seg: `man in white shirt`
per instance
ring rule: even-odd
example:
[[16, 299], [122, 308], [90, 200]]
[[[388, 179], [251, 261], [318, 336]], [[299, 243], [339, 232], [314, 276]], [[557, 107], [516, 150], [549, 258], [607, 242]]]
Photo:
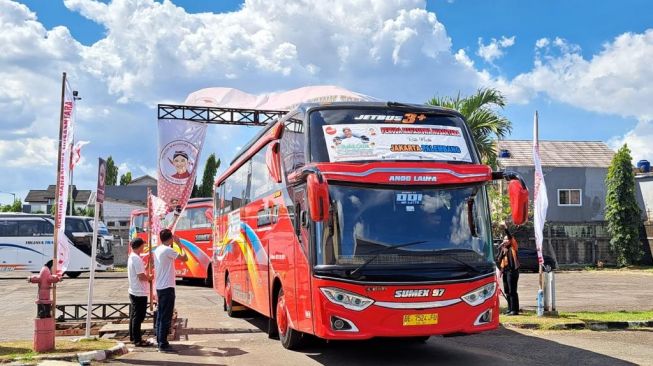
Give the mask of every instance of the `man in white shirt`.
[[167, 341], [167, 337], [171, 324], [175, 300], [175, 272], [174, 261], [179, 257], [183, 262], [188, 260], [187, 255], [180, 250], [180, 254], [172, 248], [174, 243], [172, 232], [168, 229], [162, 229], [159, 235], [161, 244], [155, 248], [153, 252], [155, 275], [155, 280], [158, 302], [156, 325], [157, 346], [160, 352], [174, 352]]
[[129, 296], [131, 304], [129, 330], [130, 340], [136, 347], [147, 346], [147, 343], [142, 340], [141, 325], [146, 315], [147, 304], [149, 292], [149, 282], [152, 278], [146, 273], [146, 269], [140, 255], [144, 251], [145, 244], [142, 238], [135, 238], [130, 244], [132, 250], [128, 258], [127, 268], [129, 283]]
[[361, 144], [362, 142], [361, 138], [357, 136], [354, 136], [350, 128], [346, 127], [342, 129], [344, 136], [345, 137], [341, 138], [341, 144], [344, 145], [348, 145]]

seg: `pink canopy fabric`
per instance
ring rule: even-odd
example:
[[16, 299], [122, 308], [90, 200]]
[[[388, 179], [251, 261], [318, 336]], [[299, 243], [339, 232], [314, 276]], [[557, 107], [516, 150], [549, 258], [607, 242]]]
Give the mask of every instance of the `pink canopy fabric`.
[[192, 93], [186, 98], [185, 105], [194, 106], [240, 108], [247, 109], [272, 110], [291, 110], [299, 104], [305, 102], [326, 102], [349, 101], [378, 101], [377, 98], [354, 92], [335, 86], [330, 86], [308, 86], [287, 91], [255, 95], [250, 94], [237, 89], [219, 87], [202, 89]]

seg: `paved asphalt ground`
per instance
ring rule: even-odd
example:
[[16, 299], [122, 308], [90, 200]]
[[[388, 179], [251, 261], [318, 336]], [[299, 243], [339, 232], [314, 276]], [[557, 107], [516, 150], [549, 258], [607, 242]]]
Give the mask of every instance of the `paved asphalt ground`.
[[[188, 319], [188, 324], [181, 341], [172, 343], [180, 353], [176, 355], [160, 354], [151, 349], [140, 349], [109, 363], [127, 365], [180, 364], [201, 365], [396, 365], [407, 364], [416, 365], [429, 364], [466, 365], [473, 364], [496, 365], [514, 364], [545, 365], [555, 364], [630, 365], [634, 364], [653, 365], [653, 329], [603, 332], [585, 331], [560, 331], [552, 332], [502, 329], [478, 335], [453, 338], [432, 337], [426, 344], [415, 344], [393, 340], [378, 340], [359, 342], [325, 342], [312, 340], [302, 352], [293, 352], [283, 349], [278, 341], [266, 338], [264, 319], [256, 316], [237, 319], [228, 318], [222, 310], [222, 299], [210, 289], [179, 282], [177, 293], [177, 306], [180, 316]], [[557, 275], [559, 310], [632, 310], [653, 308], [653, 274], [626, 272], [598, 272], [565, 272]], [[0, 310], [3, 325], [0, 340], [29, 339], [32, 335], [32, 319], [35, 313], [36, 286], [27, 284], [22, 275], [5, 274], [0, 275]], [[125, 275], [121, 273], [102, 274], [95, 287], [95, 302], [127, 302]], [[65, 280], [59, 287], [59, 303], [85, 303], [88, 280], [83, 278]], [[537, 274], [523, 274], [520, 280], [520, 293], [524, 309], [534, 306], [535, 289], [537, 285]]]

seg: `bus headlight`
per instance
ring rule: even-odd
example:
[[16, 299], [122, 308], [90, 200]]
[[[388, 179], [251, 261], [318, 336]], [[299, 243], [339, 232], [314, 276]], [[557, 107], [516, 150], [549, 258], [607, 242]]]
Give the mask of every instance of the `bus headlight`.
[[492, 282], [483, 286], [464, 295], [460, 298], [468, 304], [472, 306], [476, 306], [481, 304], [494, 295], [496, 290], [496, 283]]
[[375, 302], [371, 299], [336, 288], [330, 287], [322, 287], [320, 289], [327, 299], [333, 303], [340, 305], [348, 309], [356, 311], [361, 311], [365, 309]]

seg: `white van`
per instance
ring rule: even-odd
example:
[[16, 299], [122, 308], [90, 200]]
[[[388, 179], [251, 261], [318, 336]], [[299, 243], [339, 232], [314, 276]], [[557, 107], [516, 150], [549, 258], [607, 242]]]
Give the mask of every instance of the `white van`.
[[[51, 261], [54, 255], [53, 240], [54, 223], [51, 216], [30, 214], [2, 213], [0, 217], [0, 271], [25, 271], [38, 272], [44, 265]], [[66, 231], [70, 247], [70, 259], [66, 274], [70, 277], [77, 277], [82, 273], [90, 270], [91, 239], [88, 232]], [[97, 243], [98, 248], [96, 260], [96, 270], [106, 270], [113, 267], [113, 257], [111, 253], [111, 243], [107, 243], [108, 238], [102, 236]]]

